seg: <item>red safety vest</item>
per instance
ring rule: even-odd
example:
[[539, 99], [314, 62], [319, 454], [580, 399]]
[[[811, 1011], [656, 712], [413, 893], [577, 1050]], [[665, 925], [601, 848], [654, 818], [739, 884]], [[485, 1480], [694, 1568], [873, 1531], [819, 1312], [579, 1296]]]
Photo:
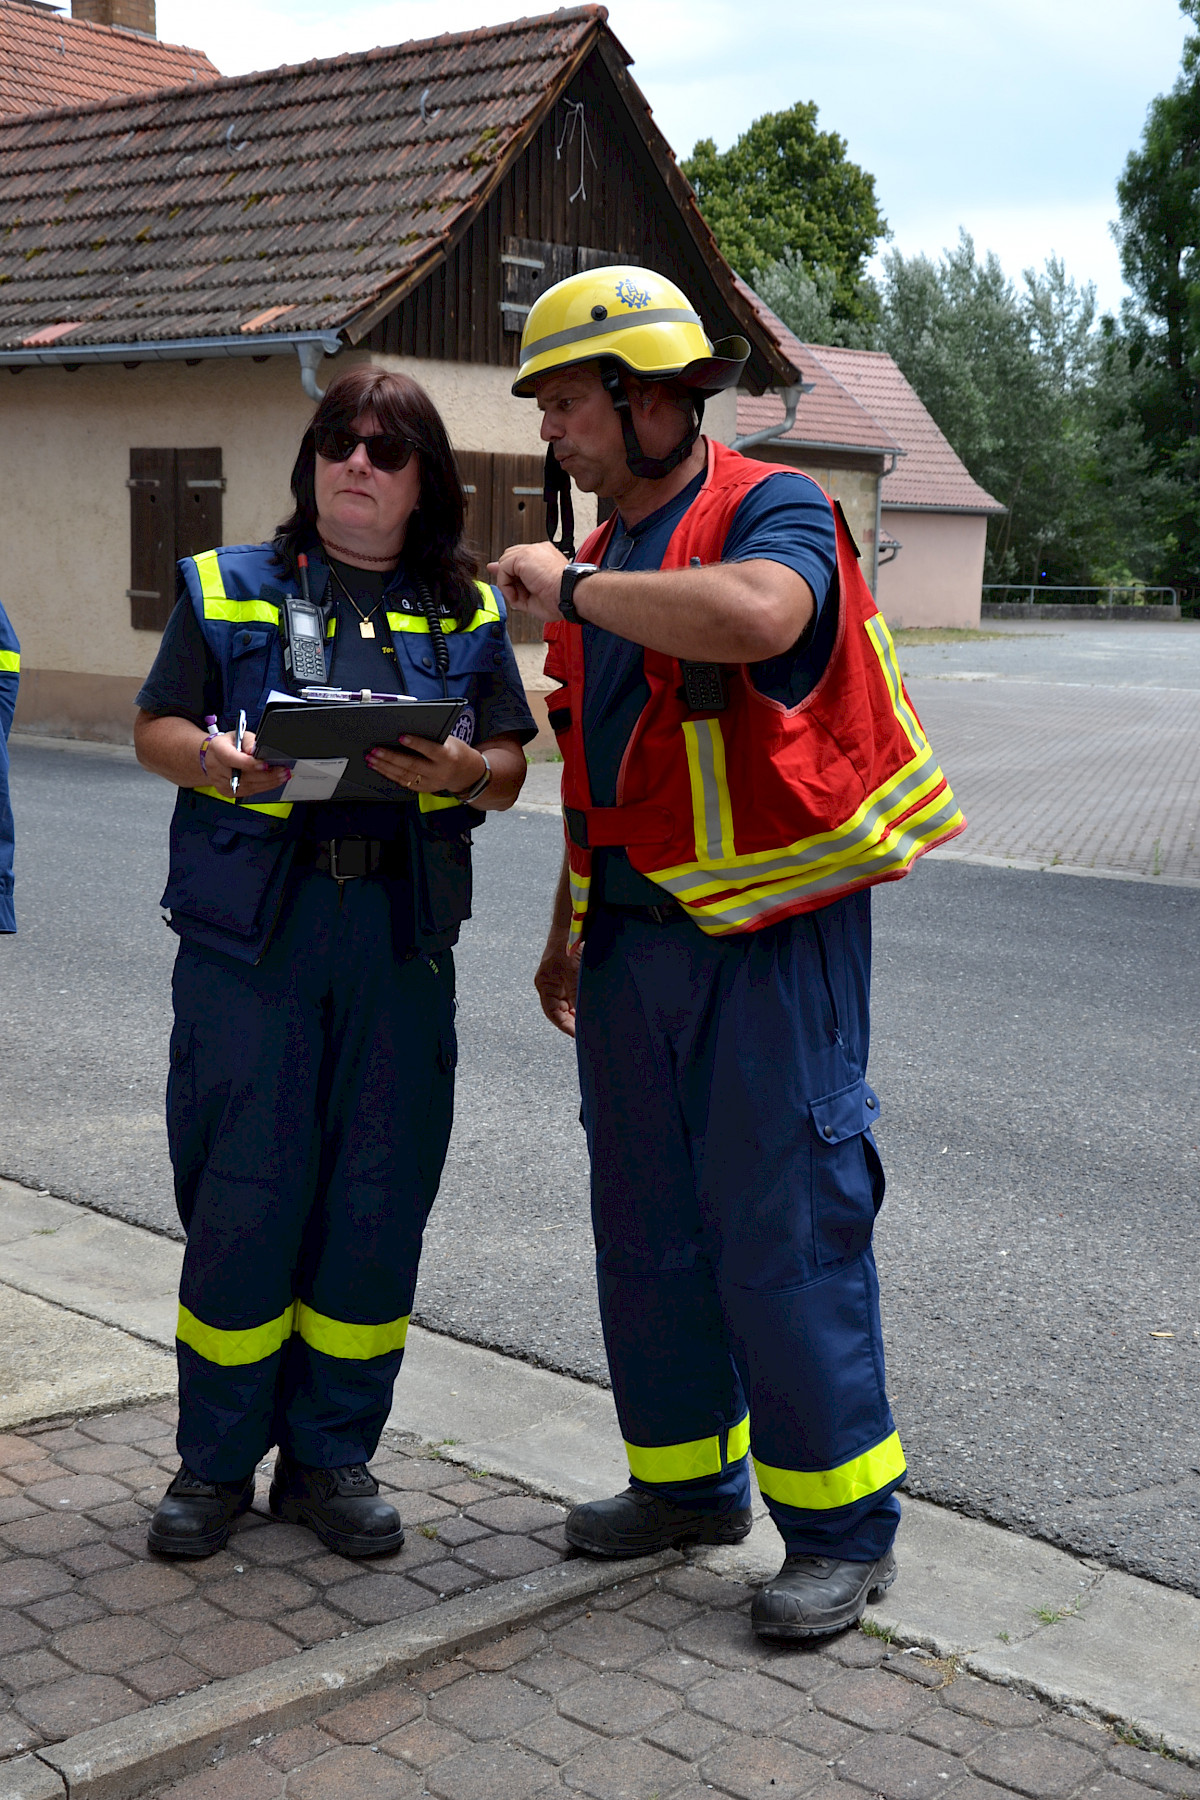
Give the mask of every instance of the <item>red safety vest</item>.
[[[583, 745], [583, 630], [565, 621], [548, 624], [546, 673], [564, 689], [547, 700], [564, 760], [563, 789], [572, 902], [571, 945], [578, 943], [587, 909], [592, 848], [622, 846], [632, 865], [682, 905], [700, 928], [711, 936], [749, 931], [822, 906], [859, 888], [905, 876], [919, 855], [959, 834], [966, 825], [903, 686], [890, 633], [863, 579], [852, 539], [838, 509], [833, 507], [837, 534], [837, 631], [828, 664], [815, 689], [791, 708], [758, 692], [743, 664], [730, 669], [726, 709], [709, 713], [686, 708], [679, 660], [648, 648], [642, 652], [649, 696], [625, 749], [613, 808], [592, 806]], [[668, 569], [718, 562], [737, 506], [749, 489], [780, 468], [750, 459], [709, 440], [706, 483], [675, 529], [660, 567]], [[616, 524], [613, 519], [587, 537], [579, 560], [598, 560]]]

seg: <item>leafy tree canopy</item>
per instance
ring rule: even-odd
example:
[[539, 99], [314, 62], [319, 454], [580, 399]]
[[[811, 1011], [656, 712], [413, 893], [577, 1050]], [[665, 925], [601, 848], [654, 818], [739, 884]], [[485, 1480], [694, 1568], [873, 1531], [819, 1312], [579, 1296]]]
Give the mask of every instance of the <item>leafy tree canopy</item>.
[[860, 285], [865, 263], [888, 228], [876, 202], [873, 177], [846, 157], [846, 142], [836, 133], [818, 131], [816, 104], [799, 102], [786, 111], [763, 115], [727, 150], [719, 153], [712, 138], [699, 141], [682, 167], [693, 187], [701, 210], [729, 263], [746, 275], [794, 253], [810, 268], [829, 272], [833, 281], [833, 300], [840, 317], [862, 318], [865, 294]]

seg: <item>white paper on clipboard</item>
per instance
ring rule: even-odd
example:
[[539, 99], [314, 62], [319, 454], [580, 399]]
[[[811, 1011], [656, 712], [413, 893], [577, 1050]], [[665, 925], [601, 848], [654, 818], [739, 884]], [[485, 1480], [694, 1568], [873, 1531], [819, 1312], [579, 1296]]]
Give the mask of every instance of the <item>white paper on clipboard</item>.
[[322, 758], [300, 759], [292, 766], [292, 776], [285, 789], [286, 800], [290, 803], [325, 801], [332, 797], [346, 769], [349, 758]]

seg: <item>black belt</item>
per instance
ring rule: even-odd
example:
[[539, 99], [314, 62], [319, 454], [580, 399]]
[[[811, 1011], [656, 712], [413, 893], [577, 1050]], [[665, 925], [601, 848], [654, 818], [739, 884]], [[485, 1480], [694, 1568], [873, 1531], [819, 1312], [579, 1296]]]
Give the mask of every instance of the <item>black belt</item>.
[[303, 843], [298, 847], [297, 860], [302, 864], [329, 875], [339, 882], [374, 875], [401, 875], [407, 872], [406, 846], [402, 842], [354, 837]]
[[601, 900], [599, 904], [605, 909], [620, 916], [660, 924], [672, 923], [688, 917], [686, 909], [676, 900], [667, 900], [662, 903], [646, 905], [621, 903]]

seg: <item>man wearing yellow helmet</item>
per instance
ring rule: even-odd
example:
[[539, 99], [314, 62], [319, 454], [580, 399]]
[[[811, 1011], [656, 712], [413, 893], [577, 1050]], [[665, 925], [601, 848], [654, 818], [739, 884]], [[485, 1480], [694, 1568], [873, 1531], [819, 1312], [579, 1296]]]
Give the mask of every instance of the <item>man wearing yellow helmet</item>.
[[[886, 628], [863, 582], [846, 524], [807, 476], [742, 457], [700, 436], [704, 397], [735, 384], [750, 348], [737, 338], [713, 348], [681, 290], [648, 269], [606, 268], [568, 279], [541, 295], [528, 316], [514, 393], [537, 398], [546, 443], [548, 508], [564, 504], [563, 542], [511, 547], [493, 569], [509, 603], [546, 622], [551, 720], [562, 748], [566, 859], [536, 984], [548, 1019], [576, 1040], [590, 1155], [600, 1310], [632, 1483], [621, 1496], [575, 1507], [565, 1530], [578, 1550], [618, 1558], [691, 1542], [738, 1542], [751, 1528], [748, 1450], [787, 1553], [778, 1576], [754, 1597], [752, 1623], [768, 1639], [809, 1639], [844, 1628], [891, 1582], [903, 1457], [887, 1401], [871, 1230], [885, 1186], [871, 1131], [879, 1101], [866, 1082], [871, 884], [906, 874], [917, 856], [964, 825], [904, 691]], [[569, 483], [615, 502], [616, 514], [571, 561]]]

